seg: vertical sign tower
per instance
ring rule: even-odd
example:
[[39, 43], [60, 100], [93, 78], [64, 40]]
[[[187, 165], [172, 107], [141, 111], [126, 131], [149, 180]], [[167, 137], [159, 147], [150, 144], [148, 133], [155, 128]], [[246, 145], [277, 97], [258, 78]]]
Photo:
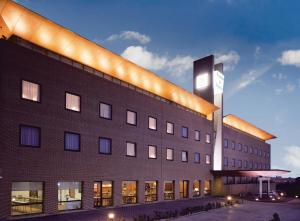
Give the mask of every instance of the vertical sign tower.
[[223, 141], [223, 136], [222, 132], [223, 122], [223, 88], [224, 84], [223, 65], [222, 63], [214, 65], [214, 57], [215, 56], [211, 55], [200, 59], [195, 61], [194, 60], [193, 81], [193, 90], [194, 94], [203, 98], [217, 106], [220, 110], [215, 111], [213, 115], [214, 127], [214, 136], [213, 143], [214, 147], [213, 152], [213, 170], [222, 170], [223, 154], [223, 147], [222, 149]]

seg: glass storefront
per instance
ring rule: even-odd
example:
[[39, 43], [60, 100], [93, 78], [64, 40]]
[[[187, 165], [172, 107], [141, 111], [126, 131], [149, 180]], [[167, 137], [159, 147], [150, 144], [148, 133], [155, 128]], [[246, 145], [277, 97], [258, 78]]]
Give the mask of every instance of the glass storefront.
[[102, 207], [108, 206], [112, 206], [113, 204], [113, 194], [112, 196], [113, 186], [112, 181], [97, 181], [99, 182], [94, 182], [94, 197], [93, 195], [94, 201], [94, 207], [99, 207], [104, 206]]
[[199, 180], [195, 180], [193, 183], [193, 197], [197, 197], [201, 196], [201, 181]]
[[133, 204], [137, 203], [137, 181], [122, 181], [122, 203], [125, 204]]
[[188, 198], [189, 196], [189, 191], [188, 193], [189, 185], [189, 181], [185, 180], [179, 182], [179, 186], [180, 198]]
[[211, 180], [205, 180], [204, 187], [204, 194], [205, 196], [210, 195], [211, 195]]
[[58, 209], [59, 211], [70, 210], [81, 209], [82, 207], [82, 183], [80, 182], [59, 182], [57, 183], [58, 189]]
[[12, 184], [11, 199], [11, 215], [14, 216], [30, 214], [42, 213], [43, 211], [43, 182], [13, 182]]
[[175, 182], [173, 181], [165, 181], [164, 184], [164, 199], [167, 200], [171, 200], [175, 199]]
[[157, 181], [146, 181], [145, 184], [145, 202], [150, 202], [157, 201]]

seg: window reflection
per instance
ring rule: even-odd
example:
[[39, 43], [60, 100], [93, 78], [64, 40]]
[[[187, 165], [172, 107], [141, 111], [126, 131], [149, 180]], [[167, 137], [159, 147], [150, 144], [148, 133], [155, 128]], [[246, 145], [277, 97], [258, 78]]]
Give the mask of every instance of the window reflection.
[[123, 181], [122, 184], [122, 203], [125, 204], [133, 204], [137, 203], [137, 181]]
[[145, 184], [145, 202], [148, 202], [157, 201], [157, 181], [146, 181]]
[[81, 209], [82, 205], [82, 183], [80, 182], [58, 182], [58, 210], [61, 211], [66, 210], [70, 210]]
[[94, 207], [99, 207], [104, 206], [102, 207], [108, 206], [112, 206], [113, 204], [112, 194], [113, 186], [112, 181], [97, 181], [99, 182], [94, 182]]

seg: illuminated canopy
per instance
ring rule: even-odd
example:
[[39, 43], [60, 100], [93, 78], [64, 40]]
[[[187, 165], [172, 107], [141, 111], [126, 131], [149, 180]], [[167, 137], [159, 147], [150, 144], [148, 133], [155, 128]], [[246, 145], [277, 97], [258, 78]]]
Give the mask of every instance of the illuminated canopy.
[[212, 169], [211, 173], [215, 176], [220, 176], [237, 177], [256, 177], [263, 176], [270, 177], [279, 176], [289, 172], [291, 171], [276, 169], [272, 169], [270, 170], [225, 170], [213, 171]]
[[234, 115], [231, 114], [226, 116], [223, 119], [223, 123], [231, 127], [239, 130], [256, 137], [264, 141], [276, 138], [277, 137], [263, 130], [244, 120]]
[[145, 90], [197, 112], [202, 114], [208, 117], [213, 112], [219, 108], [203, 99], [185, 90], [147, 70], [127, 60], [65, 28], [56, 24], [36, 13], [10, 0], [0, 0], [0, 35], [8, 38], [13, 35], [17, 36], [42, 47], [52, 51], [83, 64]]

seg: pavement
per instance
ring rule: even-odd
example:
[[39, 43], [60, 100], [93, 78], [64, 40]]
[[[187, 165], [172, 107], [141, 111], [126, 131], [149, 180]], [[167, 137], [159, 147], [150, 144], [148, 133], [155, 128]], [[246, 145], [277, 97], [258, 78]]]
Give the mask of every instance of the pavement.
[[189, 216], [180, 217], [172, 221], [268, 221], [272, 219], [272, 215], [276, 212], [278, 213], [282, 221], [300, 221], [300, 199], [295, 199], [290, 201], [282, 203], [270, 203], [258, 202], [244, 201], [244, 203], [229, 207], [226, 207], [206, 212], [202, 212], [197, 214], [193, 214]]

